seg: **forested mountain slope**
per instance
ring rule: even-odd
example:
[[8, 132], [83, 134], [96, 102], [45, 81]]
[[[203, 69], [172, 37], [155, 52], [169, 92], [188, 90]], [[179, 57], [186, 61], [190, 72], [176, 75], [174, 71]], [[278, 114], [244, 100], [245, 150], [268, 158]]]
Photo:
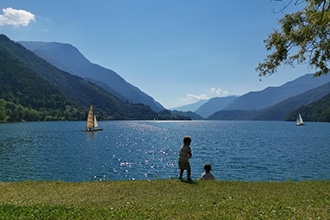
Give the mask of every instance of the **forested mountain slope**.
[[[106, 119], [154, 119], [160, 116], [148, 106], [137, 104], [139, 105], [125, 103], [98, 86], [81, 78], [58, 69], [49, 63], [28, 50], [20, 44], [14, 42], [4, 35], [0, 35], [0, 42], [1, 60], [0, 67], [1, 79], [0, 83], [1, 91], [1, 103], [2, 114], [6, 111], [7, 116], [1, 121], [15, 121], [12, 117], [7, 118], [10, 112], [9, 105], [15, 105], [15, 112], [22, 114], [21, 120], [30, 119], [22, 117], [25, 110], [29, 109], [35, 113], [42, 120], [48, 120], [53, 113], [52, 119], [57, 120], [81, 120], [82, 112], [86, 112], [90, 104], [94, 103], [97, 111], [101, 118]], [[75, 117], [64, 112], [70, 110], [76, 112]], [[20, 118], [19, 116], [14, 118]], [[34, 116], [33, 120], [36, 120]]]
[[289, 120], [291, 121], [295, 120], [298, 113], [300, 113], [305, 121], [329, 122], [330, 122], [330, 92], [329, 94], [325, 96], [317, 101], [310, 104], [306, 106], [303, 106], [291, 112], [286, 116], [285, 120]]
[[269, 87], [261, 91], [250, 92], [239, 97], [232, 102], [227, 106], [226, 106], [225, 110], [258, 110], [275, 105], [287, 99], [298, 95], [303, 93], [307, 91], [323, 85], [326, 83], [330, 82], [330, 76], [313, 77], [313, 74], [307, 74], [296, 79], [277, 87]]
[[125, 81], [122, 77], [112, 70], [108, 69], [96, 64], [92, 63], [80, 53], [78, 49], [69, 44], [54, 42], [33, 42], [21, 41], [20, 43], [40, 57], [46, 60], [58, 68], [74, 75], [76, 75], [88, 80], [99, 86], [117, 97], [123, 101], [132, 103], [149, 105], [153, 110], [158, 112], [164, 110], [164, 107], [162, 106], [151, 97], [143, 92], [138, 88]]

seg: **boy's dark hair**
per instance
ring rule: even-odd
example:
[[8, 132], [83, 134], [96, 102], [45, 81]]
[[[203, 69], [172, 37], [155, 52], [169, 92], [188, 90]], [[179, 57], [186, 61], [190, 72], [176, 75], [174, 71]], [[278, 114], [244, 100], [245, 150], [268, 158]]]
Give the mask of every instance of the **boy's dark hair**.
[[204, 167], [205, 171], [209, 171], [207, 172], [211, 171], [211, 165], [207, 163], [207, 164], [204, 165]]
[[183, 140], [183, 143], [186, 144], [190, 144], [191, 142], [191, 138], [189, 136], [185, 136]]

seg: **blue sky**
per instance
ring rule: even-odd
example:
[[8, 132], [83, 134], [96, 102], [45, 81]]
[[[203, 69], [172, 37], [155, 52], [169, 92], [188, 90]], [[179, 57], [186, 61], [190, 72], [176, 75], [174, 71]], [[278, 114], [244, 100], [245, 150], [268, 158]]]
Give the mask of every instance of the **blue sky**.
[[[162, 104], [166, 109], [193, 103], [199, 100], [218, 96], [241, 95], [251, 91], [258, 91], [270, 86], [278, 86], [312, 71], [305, 66], [298, 66], [294, 68], [286, 66], [279, 68], [277, 73], [269, 77], [263, 77], [261, 82], [255, 69], [259, 62], [263, 61], [267, 54], [263, 41], [273, 29], [278, 28], [278, 19], [282, 17], [284, 13], [273, 13], [283, 8], [284, 2], [265, 0], [232, 0], [228, 1], [220, 0], [81, 0], [64, 1], [60, 0], [38, 1], [34, 0], [0, 0], [0, 32], [15, 41], [40, 41], [69, 43], [76, 47], [92, 62], [115, 71], [128, 82], [136, 86]], [[296, 10], [298, 6], [293, 6], [285, 11]]]

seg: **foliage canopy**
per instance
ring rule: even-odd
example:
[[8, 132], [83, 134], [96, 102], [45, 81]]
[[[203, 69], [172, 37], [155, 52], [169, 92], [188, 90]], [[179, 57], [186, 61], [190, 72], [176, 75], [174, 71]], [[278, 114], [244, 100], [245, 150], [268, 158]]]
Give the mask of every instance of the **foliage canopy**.
[[[265, 59], [263, 63], [259, 63], [256, 69], [259, 73], [259, 76], [265, 76], [270, 75], [276, 72], [278, 67], [282, 64], [292, 65], [306, 63], [312, 68], [316, 70], [314, 76], [326, 75], [329, 71], [330, 51], [330, 0], [305, 0], [306, 6], [300, 11], [291, 14], [287, 14], [278, 22], [281, 26], [281, 30], [274, 30], [264, 42], [267, 51], [273, 51]], [[298, 0], [290, 0], [288, 4], [300, 2]]]

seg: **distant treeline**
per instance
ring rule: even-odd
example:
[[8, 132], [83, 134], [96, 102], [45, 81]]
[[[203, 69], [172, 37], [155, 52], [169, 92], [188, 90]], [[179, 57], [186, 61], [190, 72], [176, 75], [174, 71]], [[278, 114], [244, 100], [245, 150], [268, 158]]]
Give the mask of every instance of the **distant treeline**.
[[40, 108], [40, 110], [37, 110], [30, 107], [23, 107], [22, 105], [13, 103], [12, 102], [8, 102], [0, 98], [0, 122], [10, 122], [33, 121], [42, 121], [75, 120], [86, 120], [86, 113], [78, 109], [67, 105], [64, 109], [60, 109]]
[[[82, 110], [78, 108], [67, 105], [63, 108], [56, 109], [46, 108], [43, 107], [38, 110], [34, 109], [30, 107], [24, 107], [21, 105], [10, 102], [0, 99], [0, 123], [9, 122], [37, 121], [79, 121], [86, 120], [87, 114], [87, 110]], [[188, 117], [177, 115], [178, 114], [173, 115], [170, 111], [165, 110], [161, 112], [157, 113], [152, 111], [148, 112], [150, 114], [136, 115], [129, 115], [125, 118], [118, 118], [115, 116], [111, 117], [105, 114], [98, 115], [99, 120], [127, 119], [162, 120], [190, 120], [190, 118]]]

